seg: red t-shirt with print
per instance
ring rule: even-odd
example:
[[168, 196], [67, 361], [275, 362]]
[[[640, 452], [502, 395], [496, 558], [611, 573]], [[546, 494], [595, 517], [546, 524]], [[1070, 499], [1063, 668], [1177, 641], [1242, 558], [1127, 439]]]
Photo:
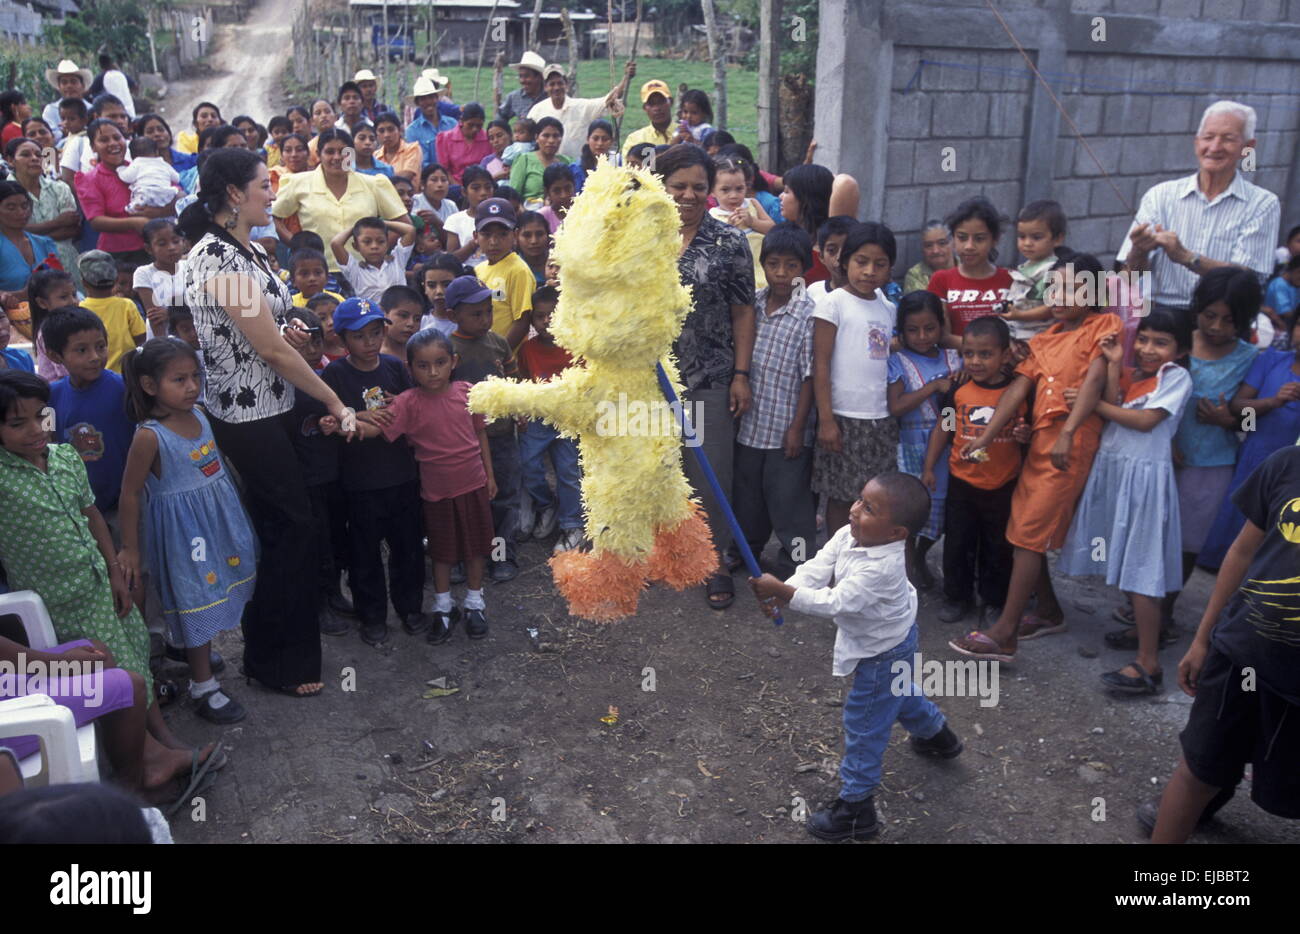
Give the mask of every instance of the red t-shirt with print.
[[1009, 269], [999, 267], [992, 276], [980, 279], [970, 279], [963, 275], [958, 266], [937, 271], [932, 275], [927, 289], [938, 296], [947, 305], [950, 331], [955, 336], [962, 335], [967, 324], [974, 319], [995, 313], [994, 306], [1006, 299], [1012, 280]]

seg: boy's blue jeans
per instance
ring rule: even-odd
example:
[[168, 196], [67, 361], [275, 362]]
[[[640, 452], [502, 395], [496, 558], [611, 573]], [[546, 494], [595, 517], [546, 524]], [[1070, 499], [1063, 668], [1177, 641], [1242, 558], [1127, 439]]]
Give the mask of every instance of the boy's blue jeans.
[[[524, 488], [539, 511], [556, 504], [558, 527], [563, 530], [583, 527], [578, 446], [572, 439], [561, 437], [556, 429], [540, 420], [529, 421], [519, 440], [520, 456]], [[557, 489], [553, 494], [547, 481], [544, 456], [549, 451], [557, 479]]]
[[840, 770], [841, 784], [840, 799], [851, 802], [860, 801], [873, 794], [880, 782], [883, 756], [895, 721], [900, 722], [909, 733], [924, 739], [933, 738], [945, 725], [944, 715], [935, 704], [923, 696], [918, 686], [911, 684], [910, 696], [896, 696], [891, 687], [898, 678], [890, 669], [895, 661], [904, 660], [911, 666], [918, 642], [918, 629], [915, 622], [909, 633], [897, 646], [875, 657], [860, 659], [854, 673], [852, 686], [843, 708], [845, 751]]

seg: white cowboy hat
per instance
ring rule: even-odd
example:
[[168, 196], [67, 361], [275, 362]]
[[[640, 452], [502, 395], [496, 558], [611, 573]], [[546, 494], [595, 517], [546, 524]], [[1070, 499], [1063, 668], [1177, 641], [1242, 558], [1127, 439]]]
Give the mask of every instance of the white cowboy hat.
[[418, 98], [439, 93], [440, 88], [428, 77], [421, 75], [414, 83], [411, 94], [412, 98]]
[[361, 69], [355, 73], [352, 80], [355, 82], [370, 81], [376, 81], [377, 89], [382, 86], [382, 78], [373, 73], [370, 69]]
[[546, 63], [544, 59], [537, 53], [530, 51], [526, 51], [521, 58], [521, 62], [511, 63], [508, 67], [514, 69], [524, 67], [542, 73], [545, 71]]
[[87, 68], [79, 68], [73, 60], [65, 59], [59, 62], [57, 68], [46, 69], [45, 74], [48, 83], [58, 91], [58, 76], [63, 75], [70, 75], [75, 74], [80, 76], [84, 87], [88, 89], [93, 79], [93, 72]]
[[437, 68], [429, 68], [422, 71], [421, 77], [429, 80], [435, 87], [436, 91], [440, 91], [448, 85], [450, 81], [449, 78], [441, 74]]

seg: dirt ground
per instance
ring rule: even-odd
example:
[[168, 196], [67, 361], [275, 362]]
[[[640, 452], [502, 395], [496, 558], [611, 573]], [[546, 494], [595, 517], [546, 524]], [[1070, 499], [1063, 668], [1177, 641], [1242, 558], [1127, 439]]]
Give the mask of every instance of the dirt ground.
[[[223, 738], [232, 760], [204, 801], [205, 821], [183, 811], [172, 823], [177, 842], [814, 842], [798, 818], [836, 795], [843, 681], [830, 675], [834, 625], [790, 612], [780, 629], [764, 618], [747, 590], [725, 613], [708, 610], [701, 593], [651, 590], [633, 619], [606, 626], [573, 620], [553, 590], [541, 543], [522, 545], [523, 571], [515, 581], [487, 588], [491, 634], [471, 644], [462, 630], [441, 648], [394, 628], [388, 644], [376, 651], [354, 635], [324, 639], [326, 693], [315, 699], [294, 699], [245, 685], [237, 674], [241, 637], [232, 632], [218, 645], [234, 663], [224, 682], [250, 711], [244, 723], [224, 730], [201, 721], [183, 704], [167, 714], [175, 730], [191, 740]], [[1173, 766], [1190, 699], [1173, 687], [1158, 698], [1118, 698], [1103, 691], [1097, 675], [1129, 660], [1101, 642], [1119, 597], [1103, 587], [1065, 580], [1060, 591], [1069, 613], [1070, 632], [1024, 644], [1017, 666], [1001, 668], [999, 704], [984, 708], [975, 697], [935, 698], [967, 746], [960, 758], [940, 765], [911, 754], [901, 727], [895, 729], [877, 799], [887, 843], [1140, 842], [1133, 808], [1158, 791]], [[1249, 781], [1197, 843], [1300, 842], [1300, 826], [1263, 813], [1248, 800]], [[1211, 578], [1198, 571], [1178, 610], [1182, 638], [1161, 656], [1172, 674], [1210, 589]], [[940, 661], [956, 657], [945, 642], [962, 627], [936, 621], [937, 596], [925, 596], [920, 617], [922, 654]], [[441, 678], [456, 693], [426, 698], [430, 681]], [[1106, 820], [1092, 820], [1101, 797]], [[942, 545], [929, 558], [938, 569]]]

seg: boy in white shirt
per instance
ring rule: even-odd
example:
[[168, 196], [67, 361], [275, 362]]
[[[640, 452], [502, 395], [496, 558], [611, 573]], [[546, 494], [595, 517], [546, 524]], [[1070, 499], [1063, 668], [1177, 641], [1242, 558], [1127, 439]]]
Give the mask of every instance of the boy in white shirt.
[[117, 168], [117, 176], [131, 187], [131, 199], [127, 206], [128, 212], [137, 212], [146, 207], [164, 207], [173, 203], [180, 192], [179, 187], [180, 177], [171, 164], [159, 156], [154, 141], [145, 136], [137, 136], [130, 141], [129, 148], [132, 162]]
[[[406, 284], [406, 267], [415, 243], [415, 230], [414, 225], [368, 216], [357, 221], [351, 229], [343, 229], [331, 240], [330, 247], [342, 273], [358, 297], [379, 305], [386, 289], [392, 286]], [[389, 230], [396, 232], [400, 238], [389, 253]], [[361, 258], [357, 259], [345, 246], [349, 237], [353, 242], [353, 246]]]
[[[883, 755], [895, 720], [909, 731], [913, 749], [924, 755], [953, 759], [964, 747], [937, 706], [925, 697], [909, 670], [917, 650], [917, 595], [906, 574], [904, 543], [928, 521], [931, 497], [919, 479], [896, 471], [876, 475], [863, 489], [850, 510], [848, 525], [840, 528], [814, 558], [804, 563], [785, 584], [768, 573], [750, 582], [769, 616], [786, 604], [799, 613], [831, 618], [837, 626], [833, 671], [837, 677], [855, 675], [844, 705], [845, 752], [840, 766], [841, 788], [837, 801], [808, 818], [807, 831], [823, 840], [866, 839], [880, 832], [872, 797], [881, 780]], [[898, 663], [904, 661], [909, 678], [898, 675]]]

